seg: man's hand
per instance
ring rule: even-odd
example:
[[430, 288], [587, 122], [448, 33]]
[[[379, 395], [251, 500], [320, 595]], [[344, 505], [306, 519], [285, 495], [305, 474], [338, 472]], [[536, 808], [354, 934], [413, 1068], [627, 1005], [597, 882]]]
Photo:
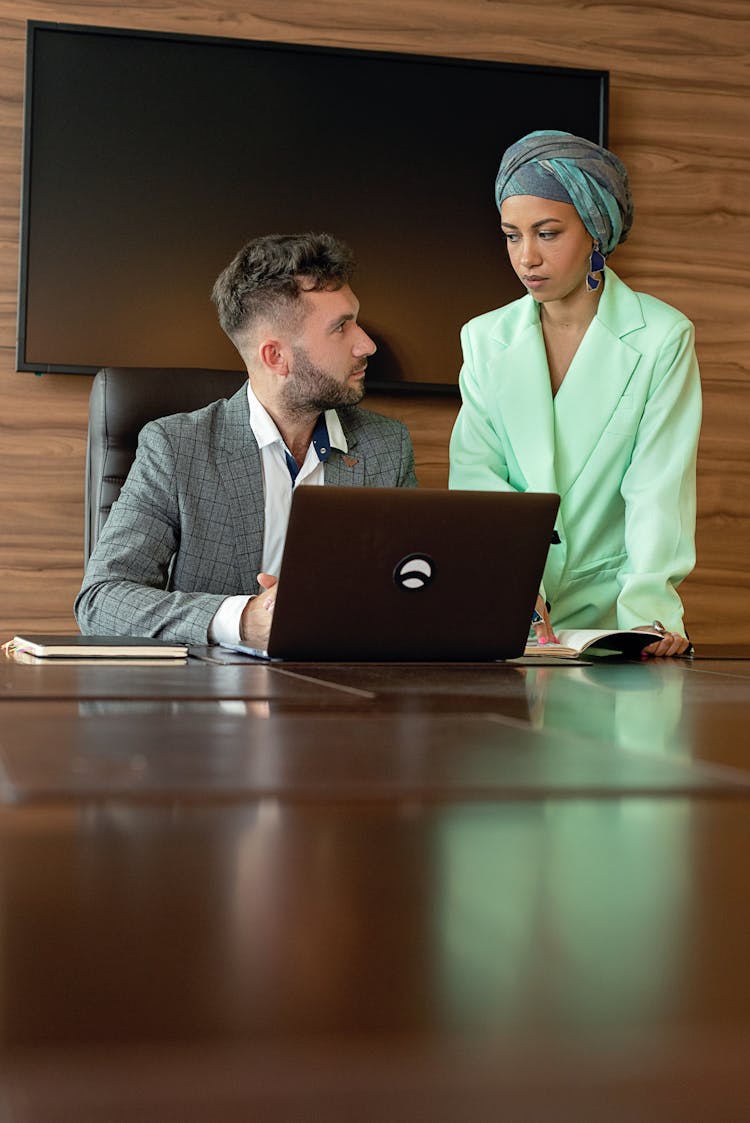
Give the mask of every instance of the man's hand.
[[264, 591], [250, 600], [243, 611], [240, 620], [240, 635], [241, 641], [249, 646], [263, 651], [267, 650], [273, 612], [276, 599], [276, 587], [278, 583], [278, 578], [270, 574], [260, 573], [257, 578], [259, 584]]

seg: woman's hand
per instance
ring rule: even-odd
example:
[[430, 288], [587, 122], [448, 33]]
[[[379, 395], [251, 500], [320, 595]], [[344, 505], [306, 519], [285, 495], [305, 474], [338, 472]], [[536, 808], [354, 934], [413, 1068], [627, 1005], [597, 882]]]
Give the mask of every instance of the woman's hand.
[[656, 620], [652, 625], [645, 625], [634, 628], [633, 631], [651, 631], [656, 630], [662, 632], [662, 638], [644, 647], [642, 654], [649, 657], [671, 657], [683, 655], [690, 646], [690, 640], [678, 633], [670, 633]]
[[541, 596], [538, 596], [536, 602], [535, 609], [532, 615], [532, 625], [536, 634], [536, 642], [541, 645], [559, 642], [553, 631], [545, 601]]

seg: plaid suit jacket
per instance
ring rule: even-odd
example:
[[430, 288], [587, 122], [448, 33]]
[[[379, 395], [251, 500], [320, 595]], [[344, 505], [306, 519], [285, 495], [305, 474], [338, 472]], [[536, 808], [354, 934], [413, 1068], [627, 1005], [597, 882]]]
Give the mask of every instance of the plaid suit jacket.
[[[198, 411], [170, 416], [147, 424], [141, 432], [135, 462], [92, 553], [74, 609], [83, 634], [152, 636], [197, 644], [206, 644], [209, 624], [222, 601], [229, 595], [256, 592], [264, 536], [264, 496], [260, 453], [251, 430], [245, 385], [230, 400], [222, 399]], [[353, 406], [338, 410], [350, 453], [332, 452], [325, 469], [326, 485], [395, 487], [416, 486], [413, 451], [408, 431], [402, 423]]]

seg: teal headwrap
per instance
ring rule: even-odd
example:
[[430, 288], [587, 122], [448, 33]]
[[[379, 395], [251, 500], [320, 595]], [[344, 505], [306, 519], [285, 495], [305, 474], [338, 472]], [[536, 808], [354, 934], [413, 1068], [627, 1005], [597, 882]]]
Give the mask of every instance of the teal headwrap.
[[572, 203], [589, 233], [597, 241], [602, 252], [606, 255], [627, 238], [633, 219], [633, 205], [626, 168], [612, 152], [588, 140], [563, 131], [550, 130], [532, 132], [509, 147], [502, 158], [495, 185], [495, 198], [499, 210], [507, 197], [523, 194]]

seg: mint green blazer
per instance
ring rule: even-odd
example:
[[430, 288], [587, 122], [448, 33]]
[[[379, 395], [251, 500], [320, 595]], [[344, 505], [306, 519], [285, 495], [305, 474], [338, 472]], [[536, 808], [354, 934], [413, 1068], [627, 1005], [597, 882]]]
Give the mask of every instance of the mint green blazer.
[[684, 633], [683, 608], [676, 588], [695, 565], [696, 458], [701, 416], [700, 376], [694, 348], [694, 326], [677, 310], [651, 296], [634, 292], [607, 267], [605, 287], [598, 308], [557, 394], [553, 397], [537, 302], [529, 295], [470, 321], [461, 331], [464, 362], [460, 377], [462, 404], [450, 441], [450, 488], [555, 492], [562, 498], [556, 527], [561, 542], [550, 546], [544, 574], [544, 592], [551, 605], [551, 621], [556, 628], [632, 627], [660, 620], [667, 629]]

